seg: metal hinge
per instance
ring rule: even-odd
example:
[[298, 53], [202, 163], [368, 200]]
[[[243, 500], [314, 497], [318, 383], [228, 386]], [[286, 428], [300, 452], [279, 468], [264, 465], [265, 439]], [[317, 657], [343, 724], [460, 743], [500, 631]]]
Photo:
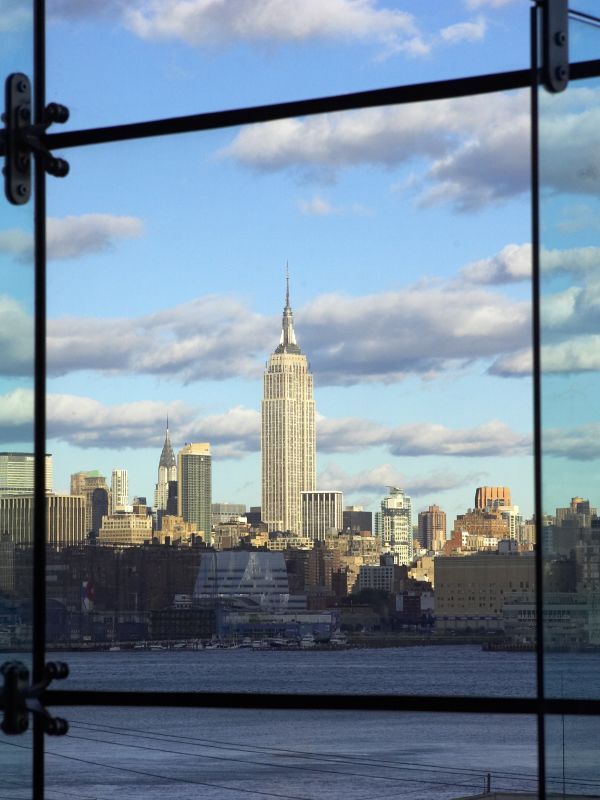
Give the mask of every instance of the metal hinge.
[[66, 734], [69, 727], [67, 721], [61, 718], [51, 716], [42, 703], [43, 693], [52, 680], [58, 680], [66, 678], [69, 673], [68, 665], [61, 662], [48, 662], [45, 667], [44, 678], [37, 684], [29, 685], [29, 671], [24, 663], [17, 661], [10, 661], [4, 663], [0, 668], [0, 673], [4, 679], [4, 684], [0, 694], [0, 709], [3, 713], [3, 720], [0, 727], [5, 734], [16, 735], [25, 733], [29, 726], [29, 713], [39, 714], [43, 722], [44, 729], [47, 734], [58, 736]]
[[37, 157], [41, 159], [46, 172], [57, 177], [65, 177], [68, 173], [70, 165], [63, 159], [54, 157], [43, 142], [43, 136], [47, 128], [53, 123], [65, 123], [69, 117], [69, 112], [66, 107], [56, 103], [51, 103], [45, 107], [42, 123], [32, 124], [32, 97], [30, 80], [24, 73], [13, 73], [5, 81], [5, 110], [2, 118], [5, 124], [4, 138], [5, 148], [5, 161], [4, 172], [6, 197], [12, 204], [23, 205], [30, 199], [32, 182], [31, 175], [31, 154], [35, 153]]
[[568, 85], [569, 75], [569, 58], [568, 35], [569, 30], [568, 9], [568, 0], [542, 0], [542, 68], [543, 84], [548, 91], [555, 93], [564, 91]]

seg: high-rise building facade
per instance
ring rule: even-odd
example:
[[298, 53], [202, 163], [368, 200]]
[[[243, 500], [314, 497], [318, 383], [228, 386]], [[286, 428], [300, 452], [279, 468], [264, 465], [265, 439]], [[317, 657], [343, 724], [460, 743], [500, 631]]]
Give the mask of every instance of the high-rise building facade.
[[511, 493], [509, 487], [499, 486], [484, 486], [476, 488], [475, 499], [475, 509], [485, 509], [486, 506], [493, 505], [496, 507], [500, 505], [507, 506], [511, 506]]
[[312, 375], [309, 371], [307, 359], [297, 344], [289, 298], [289, 283], [288, 279], [280, 342], [269, 359], [264, 377], [262, 411], [261, 444], [262, 478], [262, 521], [267, 524], [269, 531], [289, 531], [300, 535], [302, 526], [301, 495], [302, 491], [314, 491], [316, 484], [316, 459], [315, 412]]
[[[97, 470], [91, 471], [84, 471], [71, 474], [70, 483], [70, 494], [74, 496], [83, 496], [85, 499], [85, 522], [86, 534], [95, 529], [96, 535], [99, 528], [99, 524], [94, 529], [93, 508], [93, 504], [92, 499], [96, 490], [100, 490], [105, 491], [108, 499], [109, 488], [105, 477]], [[95, 521], [99, 523], [98, 517]], [[102, 513], [107, 514], [106, 510]]]
[[[80, 496], [46, 493], [46, 540], [48, 545], [55, 547], [64, 547], [85, 543], [85, 499]], [[34, 499], [32, 494], [0, 497], [0, 531], [9, 535], [12, 541], [18, 545], [31, 545], [33, 537]]]
[[[17, 452], [1, 452], [0, 457], [0, 496], [19, 495], [34, 492], [34, 469], [35, 457], [33, 453]], [[52, 492], [53, 484], [53, 467], [51, 454], [45, 454], [45, 492]]]
[[443, 548], [446, 538], [446, 514], [438, 505], [430, 505], [427, 510], [419, 513], [418, 518], [418, 537], [422, 547], [428, 550], [434, 550], [438, 551]]
[[129, 505], [128, 480], [128, 473], [126, 469], [115, 469], [112, 471], [111, 484], [111, 514], [119, 510], [123, 510]]
[[171, 444], [169, 436], [168, 420], [167, 423], [166, 434], [159, 462], [157, 485], [155, 486], [154, 505], [157, 510], [166, 510], [169, 496], [169, 481], [177, 481], [177, 462]]
[[403, 564], [407, 565], [412, 563], [414, 552], [412, 530], [411, 505], [411, 499], [402, 489], [395, 487], [390, 487], [390, 494], [381, 501], [381, 511], [376, 513], [375, 520], [375, 533], [380, 539], [386, 550], [394, 555], [395, 564]]
[[340, 532], [343, 527], [343, 493], [339, 491], [318, 491], [302, 491], [301, 496], [302, 526], [303, 535], [315, 541], [323, 541], [327, 534]]
[[212, 477], [212, 463], [210, 447], [209, 443], [190, 443], [185, 445], [178, 454], [177, 463], [177, 484], [178, 516], [182, 517], [184, 521], [194, 523], [198, 532], [204, 532], [204, 541], [209, 542], [211, 527]]

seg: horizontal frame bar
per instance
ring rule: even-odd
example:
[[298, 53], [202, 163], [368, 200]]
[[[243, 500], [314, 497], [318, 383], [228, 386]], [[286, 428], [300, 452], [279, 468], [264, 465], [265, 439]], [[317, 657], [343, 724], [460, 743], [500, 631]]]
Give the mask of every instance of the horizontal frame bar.
[[43, 697], [43, 704], [50, 706], [97, 706], [203, 708], [258, 709], [269, 710], [298, 710], [448, 713], [534, 715], [540, 713], [540, 707], [545, 715], [600, 715], [600, 700], [560, 699], [546, 699], [540, 703], [536, 697], [475, 697], [467, 696], [295, 694], [255, 693], [224, 693], [148, 691], [47, 690]]
[[[430, 82], [310, 99], [199, 114], [69, 132], [49, 133], [43, 138], [44, 144], [51, 150], [130, 140], [135, 139], [220, 129], [293, 117], [353, 110], [363, 108], [387, 106], [479, 95], [525, 88], [531, 85], [532, 75], [531, 68], [520, 70], [454, 79]], [[600, 76], [600, 59], [581, 62], [570, 65], [571, 80]], [[0, 155], [3, 155], [3, 142], [0, 142]]]

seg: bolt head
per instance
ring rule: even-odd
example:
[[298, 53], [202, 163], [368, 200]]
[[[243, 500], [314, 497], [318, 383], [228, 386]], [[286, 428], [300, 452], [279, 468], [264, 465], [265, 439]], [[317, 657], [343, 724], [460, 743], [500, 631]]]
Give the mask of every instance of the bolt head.
[[19, 183], [16, 188], [16, 193], [21, 197], [25, 197], [27, 194], [27, 188], [25, 184], [21, 183]]
[[556, 45], [560, 46], [564, 46], [566, 42], [566, 35], [564, 31], [558, 31], [557, 33], [556, 31], [554, 38]]
[[562, 66], [556, 68], [556, 77], [561, 81], [563, 81], [567, 79], [568, 73], [566, 67]]

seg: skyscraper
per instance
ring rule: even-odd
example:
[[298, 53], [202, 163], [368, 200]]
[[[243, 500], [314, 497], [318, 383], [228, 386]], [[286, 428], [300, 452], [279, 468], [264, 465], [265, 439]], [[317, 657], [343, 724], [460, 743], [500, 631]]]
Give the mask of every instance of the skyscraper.
[[421, 546], [428, 550], [441, 550], [446, 540], [446, 514], [436, 505], [430, 505], [427, 511], [420, 512], [418, 516], [418, 535]]
[[212, 480], [212, 470], [210, 446], [208, 443], [190, 443], [185, 445], [178, 454], [177, 467], [178, 515], [182, 517], [185, 522], [192, 522], [197, 526], [197, 530], [204, 532], [205, 541], [210, 542], [211, 524]]
[[308, 369], [308, 362], [297, 343], [293, 325], [293, 316], [289, 298], [289, 277], [286, 281], [286, 299], [283, 315], [280, 343], [269, 359], [264, 377], [262, 411], [261, 446], [262, 472], [262, 521], [268, 525], [269, 531], [280, 530], [300, 534], [302, 529], [301, 492], [314, 490], [316, 483], [315, 411], [313, 393], [313, 378]]
[[413, 545], [411, 511], [411, 499], [402, 489], [395, 487], [390, 487], [390, 494], [381, 501], [381, 511], [375, 514], [375, 533], [394, 556], [394, 562], [398, 564], [412, 564], [414, 550]]
[[167, 503], [169, 495], [169, 481], [173, 481], [177, 480], [177, 462], [171, 444], [169, 434], [168, 420], [167, 418], [166, 435], [159, 462], [158, 475], [158, 479], [155, 488], [154, 505], [157, 510], [163, 510], [167, 509]]
[[113, 469], [111, 479], [111, 510], [113, 514], [117, 510], [123, 510], [129, 504], [128, 485], [128, 473], [126, 469]]

